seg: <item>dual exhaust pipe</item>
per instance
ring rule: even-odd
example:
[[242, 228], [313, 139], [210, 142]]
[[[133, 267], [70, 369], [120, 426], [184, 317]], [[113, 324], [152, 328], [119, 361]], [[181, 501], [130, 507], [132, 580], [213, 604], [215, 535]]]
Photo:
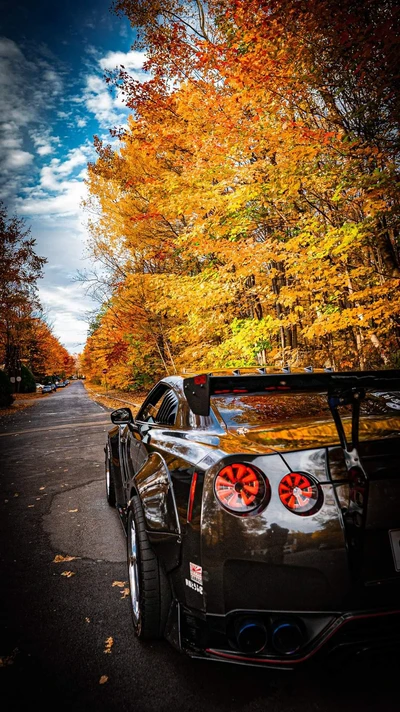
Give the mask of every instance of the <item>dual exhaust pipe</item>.
[[295, 654], [305, 642], [305, 637], [301, 622], [293, 618], [282, 618], [273, 622], [269, 625], [265, 623], [263, 619], [255, 617], [241, 617], [235, 620], [234, 626], [235, 640], [237, 648], [242, 652], [248, 654], [259, 654], [265, 651], [268, 646], [268, 652], [273, 652], [283, 655]]

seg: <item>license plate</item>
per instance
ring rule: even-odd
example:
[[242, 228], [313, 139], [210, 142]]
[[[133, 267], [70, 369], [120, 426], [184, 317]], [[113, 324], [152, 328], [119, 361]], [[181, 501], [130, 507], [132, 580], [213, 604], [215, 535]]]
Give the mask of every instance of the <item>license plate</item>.
[[395, 568], [397, 572], [400, 572], [400, 529], [393, 530], [389, 530], [389, 534], [391, 543]]

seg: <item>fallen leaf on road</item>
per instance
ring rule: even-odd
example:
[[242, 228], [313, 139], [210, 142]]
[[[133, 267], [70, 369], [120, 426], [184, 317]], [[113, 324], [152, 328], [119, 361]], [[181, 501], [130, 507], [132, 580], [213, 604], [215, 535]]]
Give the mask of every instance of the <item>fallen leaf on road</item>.
[[39, 488], [39, 491], [41, 491], [45, 489], [45, 486], [43, 486]]
[[15, 658], [18, 652], [18, 648], [15, 648], [11, 654], [7, 656], [1, 656], [0, 659], [0, 668], [3, 667], [8, 666], [13, 664], [15, 660]]
[[61, 576], [69, 577], [68, 578], [73, 576], [74, 574], [75, 576], [75, 572], [69, 571], [65, 571], [61, 573]]
[[32, 508], [35, 506], [32, 504], [27, 506], [29, 507], [27, 508]]
[[78, 512], [78, 509], [72, 509], [68, 510], [68, 512], [73, 513]]
[[99, 684], [105, 684], [108, 680], [108, 676], [104, 675], [100, 677]]
[[103, 652], [107, 654], [111, 654], [111, 649], [114, 643], [114, 641], [112, 637], [110, 636], [105, 642], [106, 647], [105, 648]]
[[122, 588], [126, 586], [127, 582], [125, 581], [114, 581], [112, 584], [113, 587], [117, 587], [115, 586]]
[[126, 587], [121, 591], [121, 599], [122, 599], [126, 598], [129, 594], [129, 589], [130, 588]]
[[19, 497], [19, 493], [14, 493], [14, 497]]
[[85, 620], [86, 623], [90, 623], [90, 618], [88, 617], [86, 617]]
[[59, 554], [57, 554], [52, 562], [55, 563], [67, 562], [75, 560], [78, 557], [70, 556], [63, 556]]

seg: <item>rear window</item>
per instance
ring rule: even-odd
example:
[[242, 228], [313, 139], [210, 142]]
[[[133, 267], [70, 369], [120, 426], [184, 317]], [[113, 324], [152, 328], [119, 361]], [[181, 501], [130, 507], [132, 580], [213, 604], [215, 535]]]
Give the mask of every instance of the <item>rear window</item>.
[[[286, 428], [291, 422], [295, 428], [310, 422], [320, 422], [333, 421], [328, 404], [326, 393], [290, 393], [282, 394], [274, 393], [270, 394], [212, 396], [211, 402], [228, 428], [249, 427], [275, 427], [285, 423]], [[370, 392], [361, 403], [361, 419], [400, 418], [400, 392], [382, 393]], [[340, 406], [341, 417], [345, 420], [351, 417], [351, 406]]]

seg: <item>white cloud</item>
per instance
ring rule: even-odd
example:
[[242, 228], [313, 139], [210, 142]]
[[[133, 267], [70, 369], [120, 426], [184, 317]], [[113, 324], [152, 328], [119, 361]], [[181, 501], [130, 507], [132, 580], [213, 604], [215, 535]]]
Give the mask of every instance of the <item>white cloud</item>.
[[49, 155], [55, 151], [55, 145], [60, 145], [60, 139], [56, 136], [52, 136], [48, 129], [41, 128], [41, 129], [30, 130], [30, 136], [33, 143], [36, 148], [38, 155], [43, 156]]
[[23, 59], [23, 56], [17, 45], [11, 40], [5, 37], [0, 37], [0, 58], [9, 58], [13, 60]]
[[99, 60], [99, 65], [102, 70], [113, 70], [120, 67], [122, 65], [127, 71], [132, 69], [137, 70], [142, 68], [143, 64], [146, 60], [146, 53], [132, 50], [126, 53], [117, 51], [113, 52], [111, 51], [104, 57]]
[[42, 216], [42, 220], [50, 220], [65, 216], [74, 216], [81, 219], [81, 202], [87, 195], [87, 190], [84, 180], [87, 174], [86, 167], [88, 161], [94, 154], [94, 147], [86, 143], [69, 151], [64, 161], [57, 158], [52, 158], [49, 163], [43, 166], [40, 171], [40, 183], [24, 190], [25, 196], [16, 199], [17, 213], [24, 216]]
[[17, 170], [30, 164], [34, 157], [31, 153], [19, 149], [8, 151], [3, 164], [4, 169]]
[[56, 72], [52, 69], [47, 69], [43, 74], [43, 79], [44, 77], [45, 81], [57, 86], [59, 85], [59, 77]]
[[53, 159], [53, 161], [48, 165], [43, 166], [41, 170], [40, 186], [45, 190], [58, 191], [62, 189], [56, 176], [54, 168], [58, 161], [57, 159]]
[[42, 156], [48, 155], [52, 153], [54, 151], [53, 147], [49, 144], [46, 144], [41, 146], [37, 149], [37, 153]]
[[88, 75], [86, 82], [86, 86], [84, 94], [85, 103], [87, 110], [93, 114], [101, 126], [109, 127], [122, 122], [124, 118], [121, 114], [115, 110], [115, 101], [103, 79], [96, 75]]
[[37, 240], [37, 253], [47, 258], [48, 262], [45, 266], [44, 277], [39, 283], [39, 297], [54, 326], [54, 332], [70, 352], [81, 351], [86, 339], [87, 324], [84, 316], [97, 306], [86, 293], [86, 286], [73, 280], [77, 270], [82, 270], [85, 232], [83, 224], [83, 215], [80, 205], [81, 195], [78, 185], [84, 188], [83, 184], [76, 182], [74, 187], [60, 195], [44, 198], [45, 192], [35, 205], [28, 199], [24, 204], [24, 211], [18, 206], [18, 215], [28, 214], [33, 238]]
[[82, 314], [82, 307], [81, 303], [83, 287], [78, 283], [72, 283], [66, 286], [57, 286], [50, 290], [45, 287], [41, 287], [41, 294], [42, 298], [47, 304], [52, 306], [58, 310], [66, 311], [71, 314], [78, 315]]
[[[103, 73], [121, 65], [141, 82], [145, 75], [142, 70], [145, 54], [138, 52], [109, 52], [103, 57], [94, 47], [89, 53], [91, 64], [80, 95], [71, 96], [72, 79], [69, 87], [63, 88], [63, 76], [57, 67], [57, 61], [43, 48], [38, 48], [32, 61], [13, 41], [0, 37], [0, 161], [2, 166], [3, 196], [16, 194], [12, 207], [21, 217], [27, 218], [37, 245], [37, 253], [48, 259], [44, 279], [40, 281], [40, 295], [44, 305], [49, 309], [56, 333], [68, 349], [75, 351], [83, 345], [86, 335], [85, 313], [94, 308], [94, 303], [85, 293], [85, 288], [73, 281], [73, 276], [82, 266], [82, 255], [87, 235], [83, 223], [84, 216], [81, 204], [88, 194], [84, 180], [87, 174], [87, 162], [95, 157], [94, 147], [89, 141], [61, 154], [60, 147], [71, 144], [71, 126], [82, 130], [93, 116], [99, 121], [101, 134], [113, 126], [125, 124], [128, 111], [117, 88], [110, 89], [104, 80]], [[53, 135], [48, 123], [46, 113], [52, 109], [55, 121], [65, 122], [69, 137]], [[37, 161], [35, 174], [31, 167], [35, 157]]]
[[50, 281], [44, 286], [40, 287], [39, 292], [39, 296], [44, 307], [50, 312], [53, 322], [53, 329], [56, 335], [70, 352], [78, 350], [81, 351], [86, 340], [88, 326], [85, 320], [85, 315], [94, 308], [93, 301], [86, 295], [84, 285], [72, 282], [64, 286], [57, 285]]
[[13, 149], [20, 148], [22, 145], [22, 138], [18, 138], [14, 136], [10, 135], [7, 135], [7, 136], [1, 139], [0, 140], [0, 144], [1, 148], [6, 149]]
[[[82, 97], [87, 110], [92, 113], [101, 126], [108, 129], [116, 125], [125, 124], [128, 111], [122, 93], [118, 87], [112, 87], [106, 83], [102, 74], [92, 72], [87, 76], [85, 89]], [[88, 47], [87, 52], [93, 62], [95, 60], [98, 68], [97, 72], [112, 72], [122, 66], [135, 80], [143, 81], [150, 76], [141, 70], [146, 59], [146, 53], [132, 50], [128, 52], [111, 51], [101, 58], [95, 47]]]
[[55, 164], [55, 172], [61, 175], [69, 175], [76, 167], [87, 163], [88, 159], [88, 153], [90, 153], [92, 149], [85, 145], [72, 149], [68, 154], [68, 157], [66, 161]]
[[86, 196], [86, 187], [81, 180], [72, 180], [54, 184], [54, 189], [58, 189], [62, 192], [56, 195], [43, 194], [41, 197], [30, 197], [26, 198], [19, 205], [18, 210], [21, 215], [37, 216], [40, 215], [46, 218], [53, 216], [77, 215], [81, 202]]
[[[0, 193], [3, 198], [14, 193], [19, 188], [20, 178], [15, 174], [25, 170], [31, 164], [34, 157], [30, 151], [25, 150], [24, 142], [28, 127], [35, 125], [40, 127], [43, 117], [42, 112], [50, 107], [62, 88], [62, 79], [50, 62], [44, 51], [38, 50], [35, 61], [28, 59], [15, 42], [5, 37], [0, 37], [0, 161], [2, 168], [0, 179]], [[39, 148], [50, 143], [47, 139], [46, 143], [34, 144]]]
[[[40, 182], [33, 187], [20, 189], [28, 197], [16, 199], [19, 211], [25, 215], [33, 215], [40, 214], [45, 215], [48, 209], [50, 216], [58, 211], [62, 214], [73, 212], [78, 213], [80, 201], [86, 194], [84, 183], [87, 173], [86, 167], [89, 160], [94, 157], [95, 153], [93, 146], [86, 143], [69, 151], [64, 162], [57, 158], [53, 158], [40, 169]], [[57, 196], [51, 195], [57, 192]]]

